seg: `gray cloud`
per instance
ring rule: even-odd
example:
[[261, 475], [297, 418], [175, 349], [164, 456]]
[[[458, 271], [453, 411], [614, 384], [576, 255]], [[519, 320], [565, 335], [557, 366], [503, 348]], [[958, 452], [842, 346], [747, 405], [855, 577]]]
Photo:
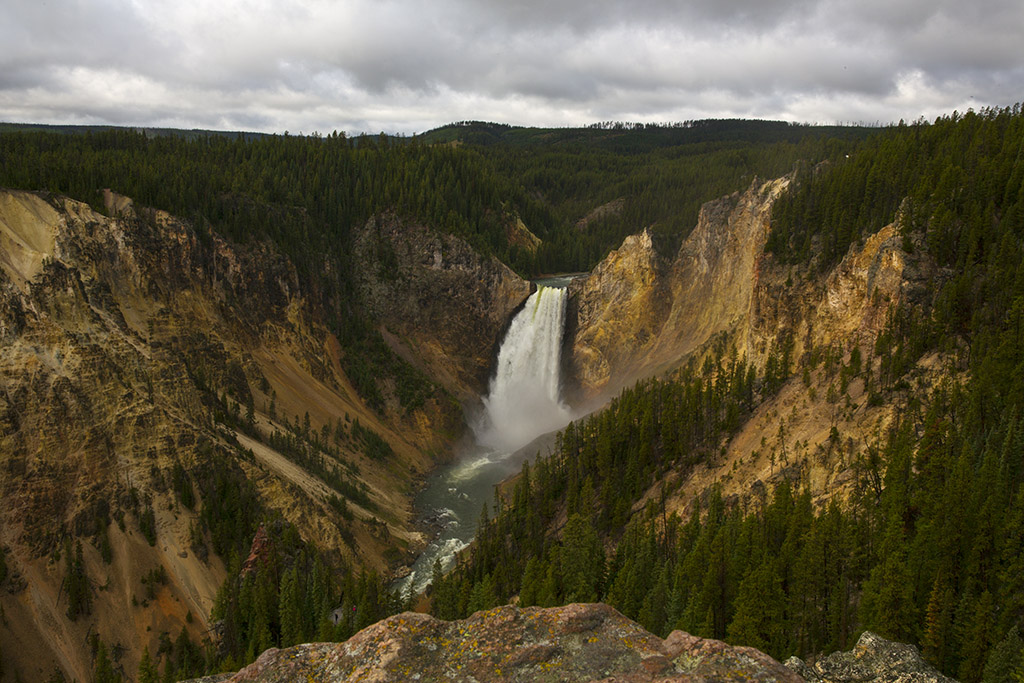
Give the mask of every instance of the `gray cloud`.
[[976, 106], [1012, 104], [1024, 95], [1024, 8], [1018, 0], [859, 0], [640, 0], [628, 3], [612, 0], [250, 0], [7, 0], [0, 8], [0, 120], [134, 124], [313, 132], [330, 130], [416, 132], [454, 120], [483, 119], [530, 125], [576, 125], [607, 119], [665, 121], [708, 117], [743, 116], [826, 122], [908, 120]]

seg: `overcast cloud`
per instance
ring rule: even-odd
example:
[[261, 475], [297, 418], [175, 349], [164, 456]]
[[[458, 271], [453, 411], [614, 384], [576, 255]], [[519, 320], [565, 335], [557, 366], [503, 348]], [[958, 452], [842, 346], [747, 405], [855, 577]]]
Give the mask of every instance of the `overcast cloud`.
[[496, 0], [4, 0], [0, 6], [0, 121], [101, 124], [304, 132], [419, 132], [453, 121], [473, 119], [542, 126], [582, 125], [603, 120], [668, 122], [713, 117], [755, 117], [826, 123], [907, 121], [972, 108], [1009, 105], [1024, 99], [1024, 3], [1017, 0]]

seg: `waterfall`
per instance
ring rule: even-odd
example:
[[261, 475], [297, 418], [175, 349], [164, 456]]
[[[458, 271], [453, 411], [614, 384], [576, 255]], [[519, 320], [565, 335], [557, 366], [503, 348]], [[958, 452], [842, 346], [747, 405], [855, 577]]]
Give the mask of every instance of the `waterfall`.
[[484, 415], [475, 430], [478, 444], [496, 451], [510, 452], [524, 446], [538, 436], [564, 427], [571, 419], [570, 409], [560, 399], [560, 361], [567, 289], [541, 286], [527, 301], [510, 325], [499, 351], [496, 372], [484, 402]]

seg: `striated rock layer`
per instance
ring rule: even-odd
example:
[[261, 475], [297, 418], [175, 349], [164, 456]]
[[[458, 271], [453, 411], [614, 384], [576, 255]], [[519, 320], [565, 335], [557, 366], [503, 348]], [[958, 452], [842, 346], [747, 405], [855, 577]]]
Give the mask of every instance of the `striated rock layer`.
[[672, 682], [751, 681], [783, 683], [859, 681], [863, 683], [945, 683], [949, 681], [922, 660], [914, 647], [888, 641], [866, 632], [852, 653], [834, 653], [811, 667], [794, 657], [784, 665], [752, 647], [735, 646], [674, 630], [666, 639], [658, 638], [605, 604], [573, 604], [562, 607], [548, 608], [505, 606], [477, 613], [464, 620], [447, 622], [419, 613], [403, 613], [370, 626], [343, 643], [313, 643], [266, 651], [252, 664], [236, 674], [198, 679], [206, 683], [229, 681], [233, 683], [284, 683], [288, 681], [318, 681], [324, 683], [406, 681], [486, 681], [549, 682], [616, 681], [622, 683]]
[[648, 231], [626, 238], [621, 247], [599, 264], [587, 279], [573, 283], [572, 291], [577, 316], [572, 344], [572, 372], [584, 398], [614, 392], [636, 379], [670, 367], [719, 332], [735, 328], [749, 319], [757, 281], [759, 264], [769, 229], [770, 206], [776, 197], [788, 186], [788, 178], [763, 183], [755, 181], [748, 190], [704, 204], [697, 225], [671, 261], [657, 253]]
[[[853, 244], [840, 262], [825, 270], [813, 260], [809, 265], [780, 264], [764, 250], [771, 225], [771, 205], [789, 185], [788, 177], [766, 182], [754, 181], [747, 190], [704, 204], [697, 225], [672, 258], [657, 253], [648, 231], [629, 237], [585, 279], [572, 283], [568, 327], [575, 332], [566, 342], [570, 382], [578, 400], [596, 402], [641, 378], [671, 371], [689, 360], [719, 355], [724, 363], [744, 359], [762, 373], [771, 357], [781, 370], [782, 386], [770, 393], [732, 439], [719, 445], [718, 452], [687, 471], [670, 473], [662, 484], [676, 491], [667, 503], [668, 509], [685, 509], [717, 483], [726, 497], [757, 502], [782, 478], [807, 482], [816, 501], [845, 496], [854, 481], [850, 467], [892, 419], [894, 406], [871, 400], [867, 376], [879, 372], [881, 359], [874, 355], [874, 342], [894, 306], [902, 302], [914, 304], [929, 296], [925, 285], [936, 273], [917, 237], [901, 235], [899, 220]], [[925, 358], [913, 372], [925, 388], [941, 378], [941, 358]], [[837, 364], [865, 367], [861, 377], [846, 381], [825, 370], [819, 359], [827, 355]]]
[[763, 252], [770, 228], [771, 206], [789, 184], [788, 177], [765, 182], [755, 181], [747, 190], [704, 204], [697, 225], [671, 260], [656, 253], [648, 230], [630, 237], [595, 268], [588, 278], [574, 282], [570, 289], [573, 302], [572, 374], [584, 398], [615, 391], [637, 379], [670, 368], [720, 334], [729, 334], [738, 353], [761, 365], [783, 333], [792, 337], [794, 359], [810, 345], [872, 341], [892, 304], [906, 296], [915, 296], [923, 263], [903, 251], [897, 226], [891, 225], [853, 246], [843, 261], [824, 276], [777, 264]]

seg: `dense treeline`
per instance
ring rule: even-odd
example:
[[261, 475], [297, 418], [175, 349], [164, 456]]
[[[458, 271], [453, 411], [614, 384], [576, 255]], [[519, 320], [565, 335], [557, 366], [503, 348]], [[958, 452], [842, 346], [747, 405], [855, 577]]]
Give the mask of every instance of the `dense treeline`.
[[817, 255], [820, 269], [830, 266], [845, 253], [850, 244], [891, 222], [903, 203], [903, 227], [906, 232], [923, 231], [928, 253], [940, 263], [961, 270], [982, 259], [989, 239], [1001, 237], [1002, 230], [992, 233], [995, 222], [1005, 223], [1005, 230], [1018, 231], [1024, 219], [1024, 208], [1016, 202], [1024, 175], [1020, 146], [1024, 136], [1024, 121], [1019, 106], [938, 118], [934, 123], [920, 122], [895, 126], [865, 141], [847, 156], [821, 166], [802, 164], [794, 190], [777, 202], [773, 209], [773, 230], [767, 248], [786, 262], [804, 262]]
[[781, 121], [738, 119], [705, 119], [665, 123], [645, 123], [610, 121], [596, 123], [580, 128], [538, 128], [477, 121], [456, 122], [424, 133], [418, 139], [431, 143], [459, 142], [483, 146], [504, 145], [519, 147], [557, 147], [580, 146], [628, 154], [644, 153], [659, 148], [714, 143], [740, 142], [750, 144], [787, 142], [796, 144], [809, 136], [854, 140], [863, 139], [874, 131], [864, 126], [818, 126]]
[[[652, 226], [664, 250], [672, 252], [695, 225], [701, 203], [745, 187], [755, 176], [776, 177], [789, 172], [798, 159], [838, 159], [853, 149], [854, 143], [878, 131], [865, 127], [806, 126], [774, 121], [707, 120], [665, 125], [610, 122], [585, 128], [538, 129], [477, 122], [462, 122], [431, 131], [419, 138], [429, 142], [460, 142], [479, 146], [480, 152], [493, 161], [502, 175], [519, 180], [529, 197], [540, 201], [518, 207], [528, 227], [544, 240], [536, 254], [512, 247], [508, 256], [518, 269], [534, 273], [589, 270], [628, 235]], [[603, 205], [606, 210], [589, 215]]]
[[[850, 243], [902, 215], [903, 245], [920, 264], [930, 295], [905, 300], [895, 307], [863, 363], [860, 348], [836, 361], [829, 349], [812, 349], [790, 369], [785, 348], [777, 350], [771, 372], [752, 383], [754, 401], [781, 385], [792, 370], [865, 380], [871, 402], [888, 401], [900, 406], [894, 424], [851, 463], [857, 482], [852, 499], [815, 511], [805, 485], [785, 481], [747, 508], [727, 504], [716, 491], [696, 505], [687, 521], [664, 513], [658, 468], [642, 484], [649, 501], [641, 508], [628, 469], [639, 467], [696, 418], [658, 413], [666, 395], [684, 395], [694, 376], [644, 385], [624, 394], [613, 409], [565, 432], [554, 455], [524, 471], [510, 500], [481, 531], [474, 549], [448, 577], [436, 576], [435, 612], [449, 617], [519, 596], [520, 604], [554, 605], [573, 600], [603, 599], [660, 635], [676, 628], [762, 648], [777, 658], [848, 648], [863, 628], [915, 644], [940, 670], [966, 681], [1003, 681], [1019, 675], [1024, 662], [1019, 631], [1024, 627], [1024, 316], [1024, 122], [1018, 108], [942, 118], [933, 125], [897, 126], [864, 143], [845, 160], [805, 173], [780, 208], [770, 241], [779, 259], [817, 269], [835, 262]], [[911, 384], [917, 362], [930, 351], [940, 351], [947, 378], [928, 393]], [[704, 443], [681, 439], [669, 467], [684, 467], [698, 458], [713, 457], [728, 428]], [[612, 475], [600, 474], [581, 441], [610, 444], [609, 463], [622, 456]], [[727, 363], [701, 381], [735, 375]], [[635, 511], [621, 538], [613, 526]], [[649, 414], [650, 428], [637, 432]]]
[[382, 577], [374, 572], [354, 572], [347, 564], [335, 569], [302, 541], [293, 527], [285, 524], [266, 525], [269, 540], [261, 552], [243, 566], [236, 557], [229, 566], [229, 579], [220, 588], [212, 614], [217, 623], [218, 641], [214, 668], [224, 671], [233, 671], [250, 662], [269, 647], [286, 647], [304, 642], [345, 640], [359, 630], [401, 610], [404, 605], [396, 596], [388, 591]]
[[[779, 122], [706, 121], [679, 126], [650, 126], [639, 129], [570, 129], [537, 133], [534, 129], [524, 141], [509, 133], [485, 145], [427, 144], [442, 141], [479, 142], [469, 129], [457, 126], [414, 138], [311, 136], [150, 135], [126, 130], [99, 130], [73, 135], [27, 130], [0, 134], [0, 184], [28, 189], [49, 189], [98, 205], [98, 188], [110, 187], [143, 203], [191, 218], [234, 240], [268, 239], [283, 249], [305, 274], [323, 278], [327, 263], [333, 279], [320, 284], [330, 298], [329, 310], [349, 324], [345, 302], [352, 266], [346, 258], [349, 231], [378, 212], [390, 211], [461, 236], [482, 251], [495, 254], [525, 274], [588, 269], [629, 234], [651, 225], [674, 237], [692, 229], [701, 202], [741, 188], [755, 176], [775, 176], [789, 171], [797, 159], [837, 158], [873, 129], [796, 126]], [[544, 241], [539, 254], [509, 243], [508, 230], [517, 215]], [[624, 206], [579, 230], [573, 226], [593, 209], [621, 198]]]
[[756, 177], [776, 177], [788, 173], [799, 159], [839, 158], [853, 147], [854, 142], [807, 131], [795, 140], [754, 141], [738, 139], [702, 141], [671, 146], [607, 149], [583, 143], [548, 146], [491, 145], [484, 150], [503, 174], [519, 179], [529, 196], [540, 198], [543, 203], [526, 207], [523, 220], [544, 239], [536, 253], [530, 254], [514, 248], [509, 251], [513, 264], [532, 272], [580, 271], [589, 270], [628, 235], [650, 226], [661, 239], [661, 248], [672, 253], [696, 223], [700, 207], [706, 201], [746, 187]]

